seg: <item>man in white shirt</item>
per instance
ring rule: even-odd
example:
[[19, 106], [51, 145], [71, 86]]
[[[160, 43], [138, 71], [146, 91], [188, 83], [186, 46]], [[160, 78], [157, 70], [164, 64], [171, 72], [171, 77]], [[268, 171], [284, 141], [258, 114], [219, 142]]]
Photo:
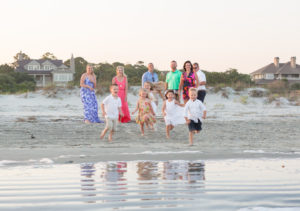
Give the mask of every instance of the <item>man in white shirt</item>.
[[111, 95], [107, 96], [103, 101], [101, 104], [101, 107], [102, 113], [106, 120], [106, 126], [104, 130], [102, 132], [100, 138], [103, 139], [107, 131], [110, 130], [110, 132], [108, 140], [111, 141], [112, 141], [112, 136], [114, 131], [116, 131], [116, 126], [119, 115], [123, 116], [123, 113], [121, 109], [122, 105], [120, 97], [118, 95], [118, 85], [114, 84], [110, 86], [110, 89]]
[[204, 99], [206, 95], [206, 86], [205, 88], [206, 82], [206, 77], [204, 73], [200, 70], [199, 65], [198, 63], [194, 63], [193, 66], [194, 72], [196, 72], [199, 80], [199, 86], [197, 88], [198, 92], [197, 95], [197, 99], [199, 99], [203, 104], [204, 100]]
[[184, 116], [189, 129], [189, 143], [191, 147], [193, 144], [193, 134], [195, 133], [199, 133], [202, 128], [202, 119], [206, 119], [206, 108], [203, 103], [199, 100], [197, 98], [197, 89], [195, 88], [190, 88], [189, 91], [189, 95], [190, 99], [189, 100], [186, 104], [184, 110]]

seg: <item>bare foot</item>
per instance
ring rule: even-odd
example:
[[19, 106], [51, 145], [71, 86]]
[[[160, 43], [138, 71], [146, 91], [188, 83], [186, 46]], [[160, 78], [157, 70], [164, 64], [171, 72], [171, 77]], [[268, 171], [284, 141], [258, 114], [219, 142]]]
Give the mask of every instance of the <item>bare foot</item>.
[[144, 136], [144, 133], [141, 133], [141, 136]]
[[83, 121], [87, 124], [88, 124], [92, 123], [88, 120]]
[[169, 139], [170, 139], [170, 135], [166, 135], [166, 138]]
[[112, 142], [112, 137], [113, 136], [109, 135], [108, 140], [110, 142]]
[[195, 146], [193, 144], [189, 144], [189, 146]]

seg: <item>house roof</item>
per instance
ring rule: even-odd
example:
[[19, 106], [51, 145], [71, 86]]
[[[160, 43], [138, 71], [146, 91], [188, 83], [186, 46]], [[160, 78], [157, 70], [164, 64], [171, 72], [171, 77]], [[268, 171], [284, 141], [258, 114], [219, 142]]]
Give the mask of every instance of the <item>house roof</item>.
[[52, 63], [56, 66], [57, 66], [57, 67], [62, 65], [63, 64], [62, 60], [54, 60], [44, 59], [40, 59], [34, 60], [36, 59], [32, 59], [30, 60], [25, 60], [17, 61], [17, 63], [19, 67], [23, 67], [27, 64], [33, 61], [35, 61], [39, 63], [41, 65], [46, 61], [48, 61]]
[[291, 62], [289, 62], [285, 63], [281, 68], [278, 69], [280, 70], [277, 70], [276, 74], [300, 74], [300, 65], [297, 65], [296, 63], [296, 68], [292, 68], [291, 66]]
[[275, 63], [271, 63], [251, 73], [250, 74], [250, 75], [261, 74], [271, 73], [275, 74], [280, 68], [284, 66], [284, 63], [279, 63], [279, 67], [277, 67], [273, 64]]

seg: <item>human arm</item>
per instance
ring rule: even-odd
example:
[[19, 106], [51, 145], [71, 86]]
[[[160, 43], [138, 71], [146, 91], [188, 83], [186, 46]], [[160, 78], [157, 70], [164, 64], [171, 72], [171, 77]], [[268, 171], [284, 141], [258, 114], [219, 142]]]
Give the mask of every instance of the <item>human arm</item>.
[[103, 103], [101, 103], [102, 116], [105, 117], [106, 115], [106, 113], [105, 108]]
[[202, 118], [205, 119], [206, 119], [207, 111], [205, 110], [204, 109]]
[[190, 122], [190, 120], [188, 118], [189, 102], [187, 102], [184, 108], [184, 117], [186, 121], [186, 124], [189, 124]]
[[146, 103], [149, 103], [150, 112], [155, 116], [155, 115], [151, 102], [151, 100], [150, 100]]
[[[202, 72], [200, 75], [199, 81], [199, 85], [206, 85], [206, 77], [204, 73]], [[200, 71], [200, 70], [199, 69], [199, 71]]]
[[166, 111], [165, 113], [166, 105], [166, 101], [164, 101], [163, 104], [162, 108], [162, 112], [163, 116], [166, 116]]
[[93, 80], [94, 88], [96, 88], [96, 82], [97, 84], [96, 77], [96, 76], [93, 72], [92, 78], [93, 76]]
[[125, 101], [127, 102], [128, 86], [128, 81], [126, 76], [125, 78]]
[[144, 86], [145, 81], [146, 83], [146, 73], [148, 72], [145, 72], [142, 76], [142, 89]]
[[138, 101], [135, 109], [132, 113], [133, 116], [135, 113], [139, 108], [139, 101]]
[[176, 100], [175, 99], [175, 104], [181, 107], [184, 107], [185, 105], [186, 104], [182, 104], [180, 103]]
[[167, 74], [166, 77], [165, 86], [165, 90], [168, 90], [168, 86], [169, 78], [169, 74]]
[[195, 73], [194, 72], [196, 82], [195, 85], [195, 87], [198, 87], [200, 85], [198, 75]]
[[91, 91], [95, 90], [93, 88], [85, 84], [84, 82], [87, 76], [85, 75], [87, 74], [82, 74], [80, 81], [80, 85], [81, 87], [90, 89]]
[[123, 117], [124, 115], [123, 111], [122, 111], [121, 107], [118, 108], [120, 116]]
[[207, 113], [205, 105], [201, 102], [200, 103], [200, 108], [202, 112], [203, 110], [203, 113], [202, 118], [205, 119], [206, 119], [206, 115]]
[[181, 94], [183, 87], [184, 80], [183, 75], [183, 73], [180, 77], [180, 81], [178, 89], [178, 98], [180, 101]]

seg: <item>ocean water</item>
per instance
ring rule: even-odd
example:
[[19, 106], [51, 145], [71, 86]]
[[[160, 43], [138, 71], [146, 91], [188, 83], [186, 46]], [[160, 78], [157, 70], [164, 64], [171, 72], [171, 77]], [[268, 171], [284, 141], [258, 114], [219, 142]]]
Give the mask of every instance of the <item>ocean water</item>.
[[50, 160], [43, 159], [38, 162], [30, 161], [26, 162], [0, 161], [0, 210], [140, 210], [258, 210], [300, 210], [300, 159], [271, 159], [261, 158], [257, 159], [197, 160], [141, 161], [125, 161], [101, 162], [74, 164], [56, 164]]

